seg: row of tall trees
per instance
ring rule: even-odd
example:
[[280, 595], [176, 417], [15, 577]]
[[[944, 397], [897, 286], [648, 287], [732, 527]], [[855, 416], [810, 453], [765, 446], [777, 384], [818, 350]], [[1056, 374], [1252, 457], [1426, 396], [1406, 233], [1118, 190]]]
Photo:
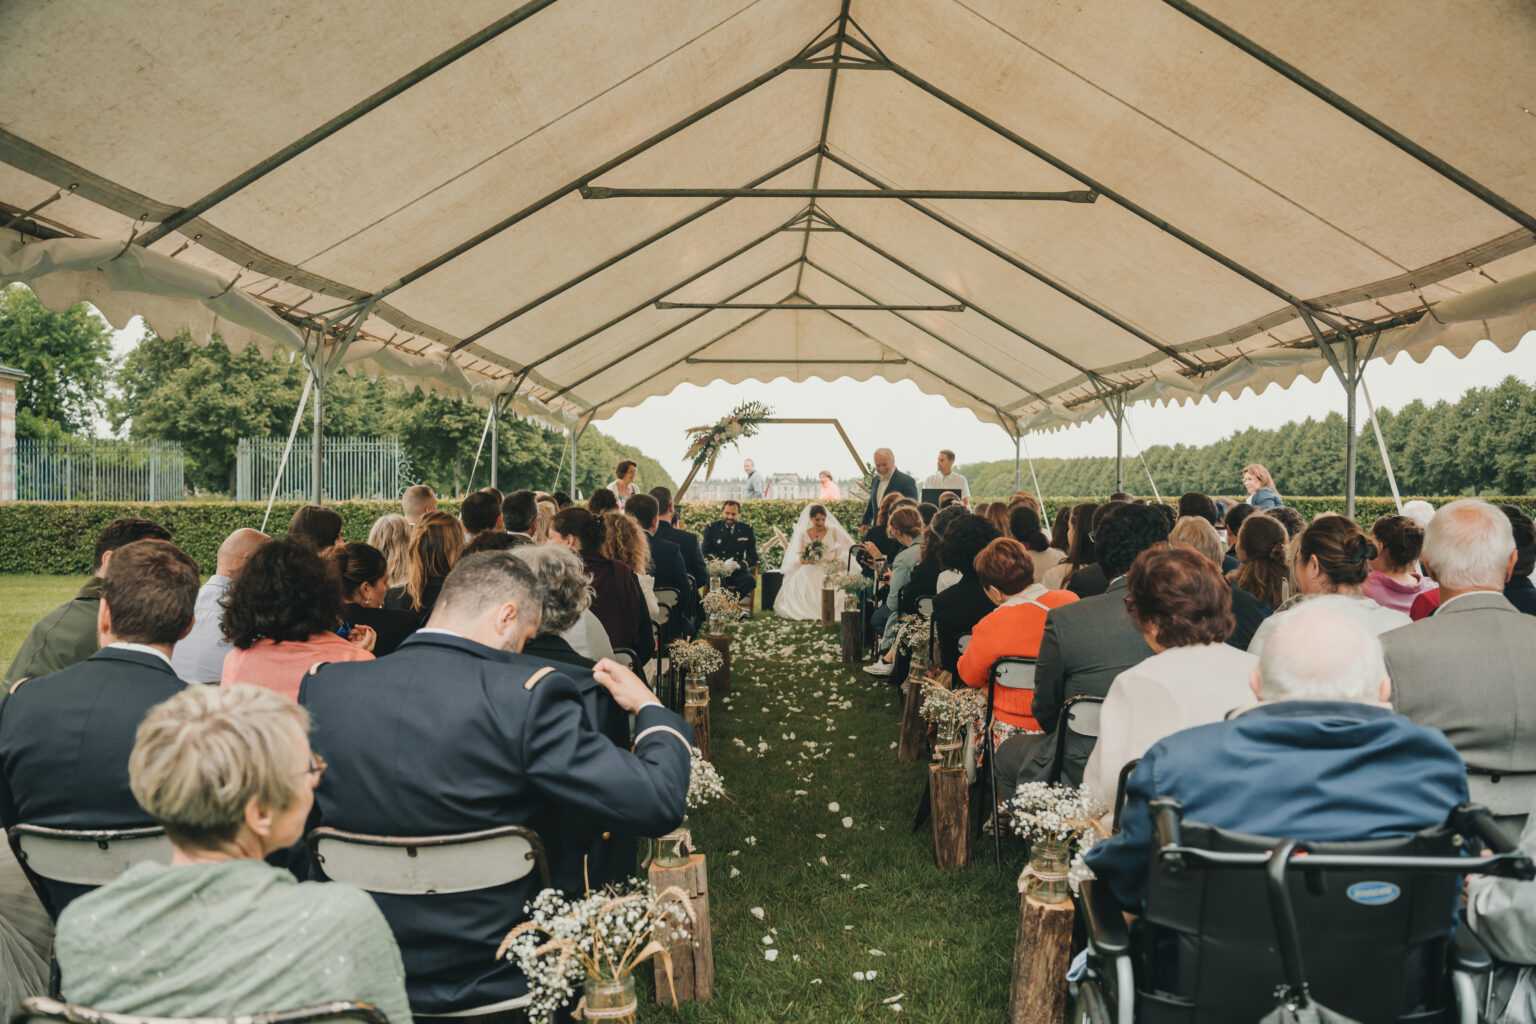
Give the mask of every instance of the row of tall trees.
[[[1458, 401], [1429, 404], [1415, 400], [1397, 411], [1378, 409], [1378, 417], [1400, 491], [1406, 495], [1529, 494], [1536, 490], [1536, 386], [1511, 376], [1492, 386], [1468, 389]], [[1342, 415], [1332, 414], [1321, 420], [1308, 419], [1272, 429], [1247, 428], [1208, 445], [1155, 445], [1144, 452], [1147, 468], [1164, 496], [1192, 490], [1221, 495], [1242, 495], [1241, 470], [1247, 463], [1260, 462], [1271, 471], [1282, 494], [1333, 496], [1344, 491], [1346, 426]], [[1103, 495], [1115, 490], [1114, 457], [1034, 460], [1042, 491], [1047, 495]], [[1371, 495], [1390, 494], [1386, 472], [1368, 419], [1357, 440], [1357, 493]], [[1000, 496], [1013, 490], [1014, 464], [1011, 460], [968, 465], [973, 493]], [[1128, 446], [1123, 470], [1127, 491], [1147, 493], [1147, 474]], [[1031, 485], [1027, 463], [1021, 473], [1026, 490]]]
[[[89, 436], [99, 420], [132, 438], [177, 441], [185, 450], [187, 483], [203, 493], [233, 493], [238, 438], [287, 436], [304, 384], [303, 364], [282, 354], [267, 360], [253, 347], [234, 353], [218, 339], [202, 347], [185, 332], [169, 339], [152, 333], [118, 362], [110, 358], [111, 329], [83, 304], [63, 314], [50, 313], [23, 286], [0, 289], [0, 361], [29, 375], [18, 391], [18, 434], [24, 437]], [[399, 436], [417, 482], [428, 483], [441, 493], [459, 494], [466, 488], [486, 421], [487, 408], [450, 397], [408, 390], [398, 384], [340, 373], [326, 385], [322, 427], [326, 436]], [[504, 488], [555, 486], [571, 486], [564, 434], [508, 414], [501, 420], [498, 479]], [[578, 445], [576, 485], [584, 494], [609, 483], [619, 459], [635, 459], [645, 486], [675, 485], [659, 462], [591, 427]], [[489, 481], [489, 463], [483, 460], [475, 477], [477, 487]], [[313, 420], [306, 414], [300, 422], [300, 435], [308, 438]]]

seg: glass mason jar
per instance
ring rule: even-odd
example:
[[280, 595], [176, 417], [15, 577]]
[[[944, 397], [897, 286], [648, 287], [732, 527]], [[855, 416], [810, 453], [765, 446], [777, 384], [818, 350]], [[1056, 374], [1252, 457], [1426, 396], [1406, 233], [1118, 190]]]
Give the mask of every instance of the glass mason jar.
[[1059, 904], [1065, 902], [1069, 896], [1068, 878], [1071, 845], [1069, 841], [1053, 838], [1036, 839], [1031, 847], [1029, 864], [1031, 871], [1028, 887], [1028, 895], [1038, 902], [1046, 904]]
[[587, 1019], [624, 1022], [634, 1022], [638, 1003], [635, 990], [635, 979], [632, 974], [619, 978], [589, 979], [584, 982], [583, 996]]
[[677, 828], [656, 840], [655, 864], [662, 867], [679, 867], [687, 865], [692, 854], [691, 833], [686, 815]]
[[964, 730], [940, 725], [938, 730], [936, 750], [939, 756], [939, 768], [942, 770], [962, 768], [963, 761]]
[[690, 672], [685, 678], [685, 702], [693, 704], [708, 704], [709, 698], [708, 677], [699, 672]]

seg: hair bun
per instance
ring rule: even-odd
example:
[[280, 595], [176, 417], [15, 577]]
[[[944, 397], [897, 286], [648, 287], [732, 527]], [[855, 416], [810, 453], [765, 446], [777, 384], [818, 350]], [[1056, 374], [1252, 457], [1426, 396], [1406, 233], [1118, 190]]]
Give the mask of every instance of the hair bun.
[[1370, 557], [1370, 545], [1366, 538], [1362, 535], [1356, 538], [1347, 560], [1351, 564], [1358, 564], [1368, 561]]

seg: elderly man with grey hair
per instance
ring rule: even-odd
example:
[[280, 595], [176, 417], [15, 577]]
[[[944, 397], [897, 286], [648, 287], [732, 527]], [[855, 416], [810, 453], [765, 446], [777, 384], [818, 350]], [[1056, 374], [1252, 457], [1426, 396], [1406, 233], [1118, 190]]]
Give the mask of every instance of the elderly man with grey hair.
[[1426, 531], [1422, 557], [1440, 584], [1440, 606], [1433, 616], [1381, 635], [1387, 664], [1395, 685], [1394, 703], [1398, 711], [1419, 724], [1440, 729], [1455, 746], [1467, 764], [1472, 798], [1489, 807], [1501, 824], [1515, 833], [1522, 829], [1536, 793], [1536, 617], [1521, 614], [1502, 593], [1519, 557], [1509, 519], [1498, 507], [1476, 499], [1462, 499], [1439, 508]]
[[177, 642], [171, 656], [171, 667], [184, 682], [217, 684], [221, 680], [224, 657], [234, 648], [225, 637], [221, 627], [223, 604], [231, 585], [251, 555], [271, 538], [257, 530], [243, 527], [229, 534], [217, 550], [215, 572], [199, 589], [194, 610], [194, 621], [188, 634]]
[[882, 447], [873, 452], [874, 473], [868, 486], [870, 496], [860, 526], [862, 537], [875, 522], [882, 502], [888, 493], [895, 492], [911, 498], [914, 502], [918, 500], [919, 494], [915, 479], [897, 469], [894, 455], [891, 449]]
[[1150, 801], [1161, 796], [1179, 800], [1186, 818], [1241, 833], [1317, 841], [1353, 841], [1409, 834], [1440, 822], [1467, 797], [1466, 771], [1454, 748], [1438, 730], [1414, 724], [1385, 704], [1392, 692], [1379, 641], [1333, 605], [1347, 598], [1321, 597], [1281, 614], [1249, 682], [1259, 703], [1231, 713], [1226, 721], [1178, 732], [1151, 747], [1129, 778], [1121, 833], [1091, 849], [1085, 860], [1128, 910], [1144, 906], [1151, 842]]
[[[523, 654], [590, 671], [600, 659], [612, 657], [613, 652], [601, 623], [590, 611], [592, 595], [590, 577], [586, 574], [580, 555], [565, 547], [522, 545], [511, 551], [535, 573], [542, 596], [542, 616], [537, 634], [524, 645]], [[591, 656], [584, 652], [593, 649], [593, 623], [596, 635], [601, 637], [602, 647]]]

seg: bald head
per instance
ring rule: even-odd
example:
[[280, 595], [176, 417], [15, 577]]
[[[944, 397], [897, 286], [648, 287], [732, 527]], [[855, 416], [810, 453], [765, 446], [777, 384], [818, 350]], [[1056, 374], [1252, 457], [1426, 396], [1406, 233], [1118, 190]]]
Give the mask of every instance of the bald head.
[[221, 544], [217, 553], [216, 574], [232, 578], [238, 576], [248, 558], [259, 547], [271, 538], [255, 529], [243, 528], [232, 532]]
[[1252, 684], [1256, 696], [1265, 703], [1291, 700], [1340, 701], [1369, 703], [1386, 702], [1391, 695], [1381, 642], [1352, 616], [1355, 600], [1339, 595], [1324, 595], [1309, 600], [1275, 617], [1275, 625], [1263, 646], [1258, 667], [1253, 671]]

